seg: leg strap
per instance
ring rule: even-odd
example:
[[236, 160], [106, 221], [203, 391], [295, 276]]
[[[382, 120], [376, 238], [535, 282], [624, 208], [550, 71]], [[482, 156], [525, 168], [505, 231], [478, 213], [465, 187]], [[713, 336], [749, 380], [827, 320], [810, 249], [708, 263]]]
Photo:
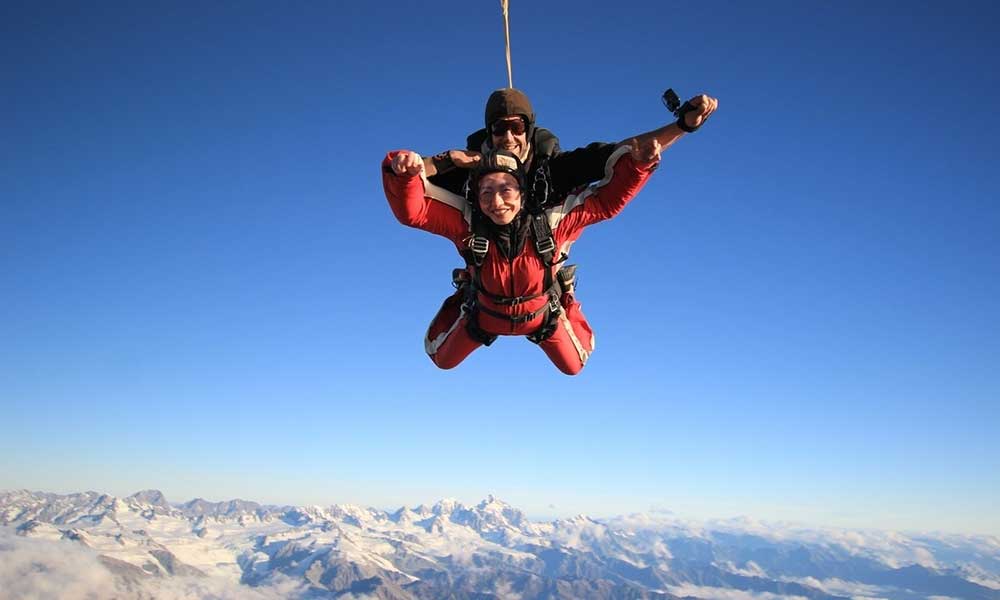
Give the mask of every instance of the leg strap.
[[467, 332], [472, 339], [483, 344], [485, 346], [489, 346], [496, 340], [498, 336], [486, 332], [479, 327], [478, 318], [478, 311], [475, 305], [467, 305], [467, 315], [466, 328]]
[[538, 344], [550, 338], [555, 332], [558, 326], [558, 318], [562, 311], [562, 307], [558, 296], [554, 294], [550, 294], [549, 302], [546, 308], [548, 311], [545, 321], [535, 332], [527, 336], [527, 339], [533, 343]]

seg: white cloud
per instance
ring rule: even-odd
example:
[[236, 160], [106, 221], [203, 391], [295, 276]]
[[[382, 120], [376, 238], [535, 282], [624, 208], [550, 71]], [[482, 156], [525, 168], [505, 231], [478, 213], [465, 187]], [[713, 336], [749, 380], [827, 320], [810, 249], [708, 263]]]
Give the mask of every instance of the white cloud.
[[280, 600], [301, 597], [307, 589], [300, 583], [279, 575], [272, 578], [268, 585], [252, 588], [238, 583], [215, 578], [207, 579], [178, 578], [159, 580], [143, 590], [161, 600]]
[[754, 592], [724, 588], [701, 586], [690, 584], [671, 586], [666, 590], [671, 594], [682, 597], [688, 596], [695, 597], [705, 600], [807, 600], [804, 596], [782, 595], [766, 592]]
[[729, 561], [716, 564], [719, 568], [731, 573], [749, 577], [754, 577], [767, 578], [768, 576], [765, 570], [756, 563], [752, 561], [748, 561], [742, 569], [730, 561]]
[[9, 529], [0, 528], [0, 589], [4, 590], [4, 600], [102, 600], [113, 597], [122, 600], [138, 600], [152, 596], [160, 600], [285, 600], [301, 596], [306, 591], [303, 585], [280, 575], [274, 578], [268, 585], [254, 588], [221, 578], [150, 578], [133, 585], [114, 575], [99, 562], [97, 553], [73, 542], [23, 538], [12, 534]]
[[785, 522], [770, 522], [744, 517], [711, 520], [681, 519], [665, 513], [637, 513], [605, 520], [610, 527], [633, 532], [651, 531], [665, 535], [710, 538], [713, 532], [755, 535], [776, 543], [798, 542], [839, 549], [847, 554], [874, 558], [893, 568], [915, 564], [930, 568], [940, 568], [948, 566], [941, 564], [927, 544], [927, 540], [939, 540], [970, 547], [974, 545], [988, 553], [996, 551], [989, 546], [997, 540], [989, 536], [973, 537], [954, 536], [937, 538], [932, 536], [922, 538], [890, 531], [840, 529], [828, 527], [812, 527]]
[[888, 589], [880, 586], [864, 584], [858, 582], [842, 580], [837, 578], [819, 579], [813, 577], [799, 578], [784, 577], [781, 581], [796, 583], [815, 588], [832, 595], [847, 596], [857, 599], [871, 599], [884, 598], [884, 594]]
[[510, 583], [502, 581], [497, 584], [494, 593], [497, 597], [507, 600], [522, 600], [522, 595], [514, 591]]
[[112, 575], [97, 562], [96, 555], [73, 543], [16, 537], [7, 530], [0, 530], [0, 589], [4, 590], [8, 598], [19, 600], [94, 600], [119, 596], [124, 590], [117, 584]]
[[1000, 590], [1000, 574], [994, 575], [975, 565], [967, 565], [961, 565], [962, 575], [966, 580], [991, 589]]
[[653, 543], [651, 549], [654, 556], [662, 560], [668, 560], [674, 558], [668, 547], [661, 539], [656, 539]]

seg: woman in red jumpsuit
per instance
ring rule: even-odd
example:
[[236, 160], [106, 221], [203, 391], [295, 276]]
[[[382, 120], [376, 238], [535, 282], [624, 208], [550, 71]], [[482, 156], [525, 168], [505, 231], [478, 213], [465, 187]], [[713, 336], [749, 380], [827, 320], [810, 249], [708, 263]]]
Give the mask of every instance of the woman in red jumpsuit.
[[[470, 180], [469, 201], [432, 185], [423, 177], [421, 156], [409, 151], [390, 152], [383, 161], [383, 182], [388, 201], [396, 218], [403, 224], [446, 237], [454, 243], [460, 254], [467, 258], [469, 288], [449, 298], [431, 324], [425, 340], [426, 351], [437, 366], [444, 369], [454, 368], [478, 347], [500, 335], [524, 335], [535, 341], [562, 372], [573, 376], [581, 371], [594, 348], [594, 336], [567, 282], [546, 290], [546, 283], [558, 281], [558, 264], [547, 266], [534, 241], [538, 237], [525, 206], [526, 187], [520, 162], [514, 155], [501, 150], [484, 158]], [[659, 162], [660, 144], [654, 139], [642, 145], [621, 146], [609, 157], [605, 179], [544, 211], [556, 249], [554, 255], [563, 259], [586, 226], [615, 217], [639, 191]], [[480, 241], [478, 261], [472, 256], [470, 247], [478, 236]]]

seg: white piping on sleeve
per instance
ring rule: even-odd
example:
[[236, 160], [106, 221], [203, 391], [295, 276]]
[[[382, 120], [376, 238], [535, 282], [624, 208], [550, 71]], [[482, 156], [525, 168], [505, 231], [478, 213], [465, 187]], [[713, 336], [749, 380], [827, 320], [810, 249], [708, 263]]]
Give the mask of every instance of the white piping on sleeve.
[[425, 174], [421, 170], [421, 176], [424, 186], [424, 195], [459, 210], [462, 213], [465, 221], [471, 226], [471, 221], [472, 217], [471, 208], [465, 198], [446, 189], [430, 182]]
[[588, 197], [592, 195], [599, 188], [607, 185], [610, 181], [614, 173], [614, 167], [618, 160], [624, 155], [630, 152], [629, 146], [622, 144], [615, 149], [606, 162], [605, 167], [605, 175], [603, 179], [596, 183], [589, 186], [578, 194], [569, 196], [563, 203], [548, 210], [548, 217], [550, 228], [555, 230], [563, 217], [575, 208], [583, 204]]

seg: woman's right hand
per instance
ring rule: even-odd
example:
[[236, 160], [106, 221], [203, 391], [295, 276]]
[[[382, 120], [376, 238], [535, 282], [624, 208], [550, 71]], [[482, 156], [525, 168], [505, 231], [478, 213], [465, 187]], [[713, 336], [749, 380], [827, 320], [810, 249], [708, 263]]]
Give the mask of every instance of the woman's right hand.
[[396, 154], [393, 158], [391, 163], [391, 167], [394, 173], [398, 175], [406, 174], [412, 176], [418, 175], [423, 171], [424, 167], [422, 157], [417, 153], [412, 151], [404, 150]]

